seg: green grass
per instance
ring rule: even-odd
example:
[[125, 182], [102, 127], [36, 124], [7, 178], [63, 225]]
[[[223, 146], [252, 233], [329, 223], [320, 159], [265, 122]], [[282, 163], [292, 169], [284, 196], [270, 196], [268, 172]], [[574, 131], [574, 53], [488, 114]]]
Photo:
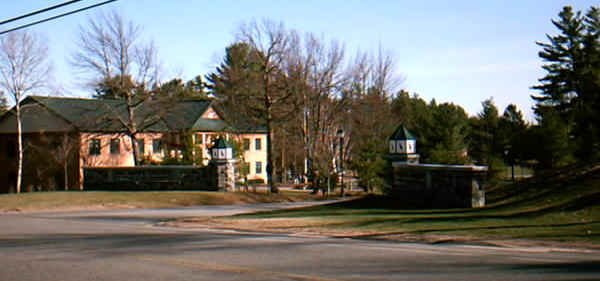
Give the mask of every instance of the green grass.
[[223, 205], [257, 203], [303, 201], [316, 199], [307, 193], [295, 192], [283, 192], [269, 195], [262, 193], [224, 192], [206, 192], [202, 191], [194, 192], [162, 191], [160, 192], [36, 192], [16, 194], [6, 194], [0, 195], [0, 212], [13, 211], [38, 211], [107, 208], [162, 208], [201, 205]]
[[583, 168], [570, 168], [490, 190], [487, 194], [487, 207], [475, 209], [426, 210], [422, 209], [403, 209], [397, 201], [381, 196], [369, 196], [351, 201], [300, 209], [266, 212], [236, 216], [224, 219], [233, 221], [263, 219], [277, 219], [286, 218], [296, 223], [292, 224], [283, 220], [274, 221], [269, 227], [274, 228], [303, 229], [302, 221], [306, 221], [304, 228], [317, 229], [329, 233], [342, 236], [346, 233], [365, 236], [432, 235], [467, 236], [473, 239], [530, 239], [600, 244], [600, 165], [581, 172]]

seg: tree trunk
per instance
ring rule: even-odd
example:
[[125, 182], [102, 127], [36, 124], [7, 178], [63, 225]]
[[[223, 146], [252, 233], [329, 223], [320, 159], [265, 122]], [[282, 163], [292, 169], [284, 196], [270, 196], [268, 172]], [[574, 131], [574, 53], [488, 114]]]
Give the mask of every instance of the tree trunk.
[[17, 176], [16, 189], [16, 193], [20, 193], [21, 189], [22, 178], [23, 158], [22, 130], [21, 115], [20, 108], [19, 99], [16, 99], [16, 110], [17, 128], [18, 150], [18, 155]]
[[67, 191], [68, 189], [68, 162], [65, 157], [64, 170], [64, 190]]
[[268, 117], [266, 124], [267, 122], [267, 163], [266, 167], [267, 175], [267, 182], [268, 188], [271, 193], [278, 193], [278, 189], [277, 188], [273, 183], [273, 175], [272, 142], [272, 134], [271, 121]]
[[286, 147], [285, 146], [285, 142], [282, 142], [281, 155], [281, 165], [282, 177], [281, 182], [284, 184], [288, 183], [287, 182], [287, 176], [285, 162], [285, 151]]
[[135, 134], [129, 134], [129, 136], [131, 143], [132, 150], [134, 163], [134, 166], [138, 166], [138, 156], [137, 141], [135, 137]]
[[[137, 125], [135, 121], [134, 108], [133, 100], [134, 98], [131, 93], [127, 93], [127, 101], [128, 119], [129, 123], [127, 127], [132, 149], [133, 159], [134, 166], [138, 166], [138, 156], [137, 145], [135, 137], [137, 133]], [[121, 82], [121, 83], [123, 87], [123, 82]], [[121, 81], [123, 78], [121, 76]]]

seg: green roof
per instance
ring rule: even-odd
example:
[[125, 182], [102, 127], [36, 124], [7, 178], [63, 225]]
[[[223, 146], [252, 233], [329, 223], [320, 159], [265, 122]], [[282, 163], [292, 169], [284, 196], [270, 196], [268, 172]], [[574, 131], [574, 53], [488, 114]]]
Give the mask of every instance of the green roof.
[[390, 138], [388, 139], [393, 140], [415, 140], [415, 138], [408, 130], [404, 125], [400, 125], [394, 132]]
[[260, 124], [254, 120], [252, 120], [244, 114], [239, 112], [233, 112], [229, 111], [224, 107], [217, 103], [212, 108], [222, 115], [228, 124], [231, 124], [231, 128], [240, 133], [267, 133], [266, 125]]
[[216, 140], [215, 146], [214, 144], [213, 148], [221, 149], [222, 148], [232, 148], [232, 147], [224, 138], [220, 137]]
[[[212, 106], [213, 101], [196, 99], [171, 102], [163, 102], [150, 99], [141, 103], [134, 108], [135, 121], [141, 131], [150, 132], [185, 131], [185, 130], [218, 132], [230, 127], [233, 131], [256, 132], [262, 132], [257, 125], [255, 130], [247, 128], [236, 128], [223, 120], [202, 118], [203, 114]], [[125, 125], [129, 122], [126, 100], [95, 99], [35, 96], [29, 96], [20, 104], [38, 104], [45, 108], [51, 113], [81, 131], [92, 132], [121, 132], [126, 131]]]

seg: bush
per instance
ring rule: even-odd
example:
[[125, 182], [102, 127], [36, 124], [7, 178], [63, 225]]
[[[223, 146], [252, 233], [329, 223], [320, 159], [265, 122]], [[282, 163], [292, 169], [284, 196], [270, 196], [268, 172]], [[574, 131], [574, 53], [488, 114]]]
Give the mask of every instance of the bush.
[[504, 162], [501, 158], [493, 156], [491, 156], [488, 161], [488, 179], [491, 184], [494, 184], [501, 179], [502, 176], [506, 169], [505, 163]]
[[250, 185], [254, 185], [263, 184], [265, 183], [263, 179], [250, 179], [252, 180], [248, 180], [248, 184]]

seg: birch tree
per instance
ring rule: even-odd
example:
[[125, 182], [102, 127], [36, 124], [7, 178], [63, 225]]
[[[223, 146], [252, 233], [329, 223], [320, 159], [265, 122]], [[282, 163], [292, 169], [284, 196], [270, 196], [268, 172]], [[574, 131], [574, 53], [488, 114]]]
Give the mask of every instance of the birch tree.
[[0, 89], [3, 89], [15, 105], [15, 112], [17, 123], [17, 144], [18, 154], [16, 192], [20, 193], [21, 189], [23, 166], [23, 144], [22, 131], [21, 108], [20, 103], [28, 94], [45, 86], [51, 67], [48, 61], [48, 50], [46, 45], [38, 35], [25, 31], [16, 31], [0, 36]]

